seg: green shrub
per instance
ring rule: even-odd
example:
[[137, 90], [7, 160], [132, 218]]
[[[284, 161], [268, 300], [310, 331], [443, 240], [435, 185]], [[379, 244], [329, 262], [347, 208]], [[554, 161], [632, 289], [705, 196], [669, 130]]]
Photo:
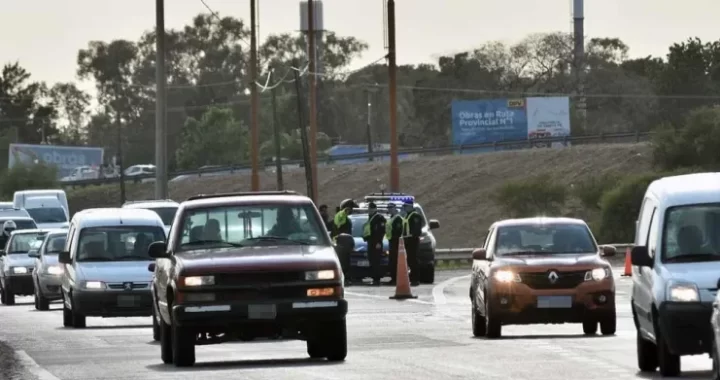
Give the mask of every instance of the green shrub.
[[663, 125], [657, 129], [652, 141], [653, 153], [653, 160], [656, 166], [663, 170], [673, 170], [678, 168], [699, 167], [709, 170], [720, 170], [720, 157], [717, 153], [720, 148], [720, 108], [703, 107], [692, 111], [686, 119], [685, 124], [681, 129], [670, 125]]
[[57, 176], [57, 168], [43, 163], [37, 164], [17, 164], [3, 173], [0, 179], [0, 192], [4, 198], [12, 198], [15, 191], [21, 190], [44, 189], [51, 189], [59, 187], [59, 182]]
[[701, 170], [695, 168], [687, 168], [669, 172], [651, 172], [627, 177], [620, 181], [617, 186], [604, 194], [601, 200], [601, 214], [599, 228], [598, 239], [603, 242], [626, 243], [634, 242], [635, 233], [635, 223], [639, 214], [644, 195], [650, 183], [659, 178], [696, 172]]
[[528, 217], [540, 215], [548, 215], [559, 214], [566, 201], [567, 196], [566, 185], [555, 183], [550, 176], [545, 175], [521, 181], [504, 183], [494, 194], [494, 198], [502, 207], [505, 213], [514, 218], [521, 217]]
[[573, 190], [573, 195], [578, 198], [584, 207], [591, 210], [601, 210], [601, 200], [603, 195], [610, 190], [616, 187], [620, 180], [619, 176], [612, 174], [605, 174], [599, 176], [590, 178], [574, 185]]

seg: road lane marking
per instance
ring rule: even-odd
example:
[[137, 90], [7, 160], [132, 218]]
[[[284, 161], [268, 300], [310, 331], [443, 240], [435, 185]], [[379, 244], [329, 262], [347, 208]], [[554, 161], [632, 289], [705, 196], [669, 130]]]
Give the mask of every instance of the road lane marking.
[[[351, 292], [345, 291], [345, 294], [348, 295], [364, 298], [377, 299], [381, 299], [390, 301], [391, 300], [388, 296], [368, 294]], [[416, 299], [408, 299], [406, 300], [402, 300], [402, 302], [408, 302], [426, 305], [431, 305], [435, 304], [432, 302]]]
[[470, 278], [471, 275], [464, 275], [462, 276], [454, 277], [444, 281], [437, 285], [433, 287], [432, 293], [433, 299], [433, 303], [437, 305], [445, 305], [447, 302], [444, 292], [447, 287], [451, 285], [460, 280]]
[[23, 350], [16, 350], [15, 352], [18, 358], [20, 363], [32, 374], [39, 380], [62, 380], [48, 371], [43, 368], [30, 356]]

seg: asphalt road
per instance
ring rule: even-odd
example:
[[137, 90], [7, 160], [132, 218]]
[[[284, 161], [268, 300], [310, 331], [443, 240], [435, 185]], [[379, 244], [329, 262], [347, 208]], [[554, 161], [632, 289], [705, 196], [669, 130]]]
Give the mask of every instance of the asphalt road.
[[[196, 367], [180, 369], [162, 364], [158, 345], [152, 342], [149, 318], [88, 319], [86, 329], [74, 330], [62, 328], [60, 305], [54, 304], [54, 311], [36, 312], [30, 298], [20, 300], [18, 306], [0, 306], [0, 341], [8, 342], [28, 373], [4, 378], [25, 380], [33, 377], [44, 380], [197, 379], [271, 379], [275, 380], [330, 379], [429, 379], [433, 380], [474, 378], [511, 380], [520, 379], [623, 379], [654, 378], [637, 374], [635, 351], [635, 334], [629, 307], [630, 279], [618, 277], [618, 330], [615, 337], [584, 337], [579, 324], [558, 325], [504, 326], [502, 340], [474, 339], [471, 334], [467, 270], [440, 272], [435, 286], [424, 285], [414, 289], [417, 300], [400, 302], [387, 299], [394, 289], [388, 287], [353, 286], [347, 291], [350, 308], [348, 319], [349, 355], [345, 363], [333, 364], [307, 359], [304, 342], [242, 343], [198, 347]], [[684, 378], [710, 379], [711, 362], [706, 356], [683, 358]], [[11, 366], [0, 344], [0, 360]]]

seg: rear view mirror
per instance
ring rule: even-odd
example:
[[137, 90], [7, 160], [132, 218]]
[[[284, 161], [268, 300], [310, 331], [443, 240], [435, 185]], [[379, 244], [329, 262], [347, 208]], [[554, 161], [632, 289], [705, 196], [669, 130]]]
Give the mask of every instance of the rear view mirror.
[[347, 234], [341, 234], [336, 237], [336, 247], [339, 253], [345, 254], [351, 252], [354, 248], [355, 244], [354, 239], [351, 235]]
[[653, 260], [649, 255], [648, 250], [646, 246], [636, 246], [632, 248], [631, 255], [631, 261], [632, 265], [638, 266], [653, 267]]
[[487, 253], [485, 249], [483, 248], [480, 248], [473, 250], [472, 255], [473, 260], [487, 260]]
[[148, 255], [152, 258], [168, 258], [169, 256], [167, 252], [167, 244], [163, 241], [158, 241], [150, 244], [148, 248]]
[[58, 262], [62, 263], [63, 264], [71, 264], [71, 262], [70, 253], [67, 251], [62, 251], [64, 252], [60, 252], [58, 256]]
[[148, 271], [154, 273], [156, 268], [156, 263], [149, 263], [148, 266]]
[[431, 219], [429, 222], [429, 227], [431, 230], [434, 229], [439, 229], [440, 227], [440, 223], [439, 221], [435, 219]]
[[28, 253], [28, 256], [31, 258], [40, 258], [40, 256], [39, 252], [36, 251], [32, 251]]
[[617, 254], [617, 250], [615, 246], [609, 245], [603, 245], [605, 246], [601, 246], [601, 256], [606, 257], [611, 257], [616, 255]]

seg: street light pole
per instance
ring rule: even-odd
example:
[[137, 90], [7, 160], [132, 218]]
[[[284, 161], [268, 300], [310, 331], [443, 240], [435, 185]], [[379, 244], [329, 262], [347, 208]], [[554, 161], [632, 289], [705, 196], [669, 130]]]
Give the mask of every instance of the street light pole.
[[388, 82], [389, 98], [390, 147], [391, 164], [390, 162], [390, 187], [392, 192], [400, 192], [400, 179], [398, 153], [397, 113], [397, 85], [396, 74], [397, 70], [396, 53], [396, 36], [395, 13], [395, 0], [387, 0], [387, 18], [388, 56], [389, 84]]
[[166, 106], [167, 102], [166, 85], [165, 44], [164, 0], [156, 0], [156, 99], [155, 160], [156, 165], [155, 182], [155, 199], [168, 199], [167, 156]]
[[251, 24], [251, 42], [250, 73], [251, 81], [250, 85], [251, 97], [251, 164], [252, 168], [251, 177], [251, 191], [260, 191], [259, 170], [259, 141], [258, 118], [258, 111], [259, 103], [257, 87], [257, 39], [256, 0], [250, 0]]

